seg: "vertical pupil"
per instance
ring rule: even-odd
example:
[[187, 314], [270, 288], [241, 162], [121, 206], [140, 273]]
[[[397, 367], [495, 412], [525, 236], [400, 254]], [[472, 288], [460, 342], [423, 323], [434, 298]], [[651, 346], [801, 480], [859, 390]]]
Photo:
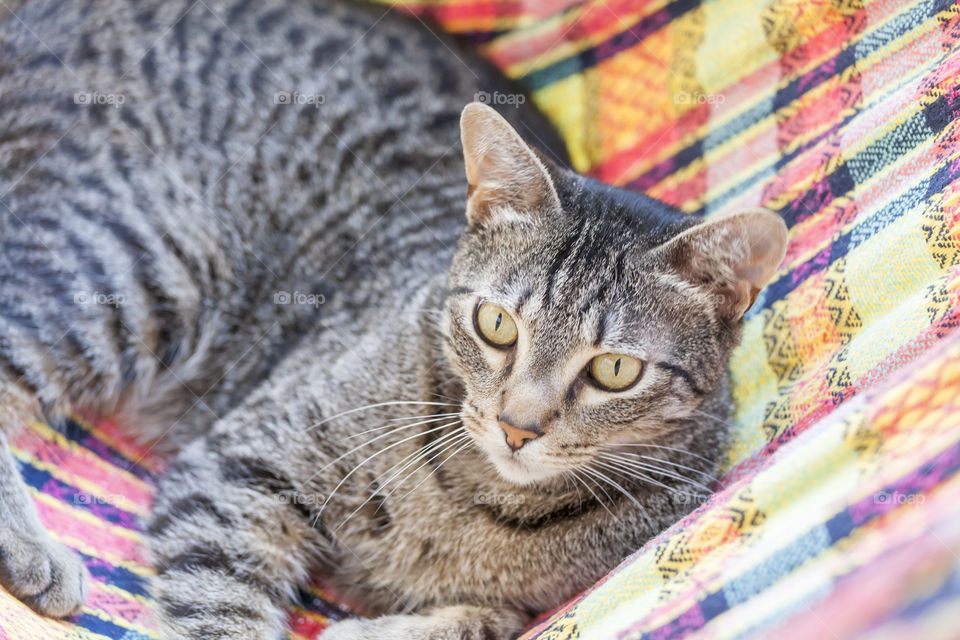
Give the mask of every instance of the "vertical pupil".
[[495, 327], [495, 331], [499, 331], [500, 326], [502, 321], [502, 313], [499, 313], [496, 320]]
[[622, 359], [618, 358], [615, 363], [614, 368], [614, 375], [617, 376], [619, 375], [619, 372], [621, 364], [621, 360]]

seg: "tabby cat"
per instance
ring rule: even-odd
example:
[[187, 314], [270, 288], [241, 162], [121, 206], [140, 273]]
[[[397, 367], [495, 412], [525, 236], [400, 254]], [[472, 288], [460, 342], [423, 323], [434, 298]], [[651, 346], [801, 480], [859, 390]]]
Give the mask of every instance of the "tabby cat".
[[336, 622], [324, 638], [509, 638], [536, 613], [557, 605], [601, 577], [632, 551], [694, 506], [710, 489], [724, 443], [729, 404], [726, 365], [746, 312], [785, 255], [786, 230], [778, 216], [754, 210], [703, 222], [647, 198], [596, 183], [564, 168], [553, 133], [516, 92], [487, 67], [414, 18], [344, 0], [25, 0], [0, 20], [0, 523], [0, 584], [38, 611], [55, 617], [74, 614], [85, 600], [88, 576], [80, 560], [43, 530], [4, 438], [32, 418], [53, 419], [73, 405], [115, 413], [139, 435], [178, 452], [160, 485], [149, 535], [158, 574], [153, 587], [165, 638], [281, 638], [287, 598], [312, 572], [325, 572], [372, 617]]

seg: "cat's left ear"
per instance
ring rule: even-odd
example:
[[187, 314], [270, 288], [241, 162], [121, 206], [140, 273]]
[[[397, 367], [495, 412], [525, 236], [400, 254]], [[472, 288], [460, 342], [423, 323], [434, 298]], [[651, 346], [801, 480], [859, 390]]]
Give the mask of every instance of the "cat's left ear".
[[491, 107], [478, 102], [467, 104], [461, 115], [461, 137], [468, 185], [467, 218], [471, 225], [480, 224], [500, 218], [514, 218], [518, 216], [537, 216], [560, 208], [559, 200], [549, 174], [543, 163], [507, 121]]
[[720, 318], [729, 321], [738, 321], [753, 304], [759, 293], [774, 275], [785, 255], [788, 238], [787, 226], [778, 215], [763, 209], [755, 209], [708, 220], [685, 231], [655, 250], [666, 263], [669, 268], [693, 285], [710, 292]]

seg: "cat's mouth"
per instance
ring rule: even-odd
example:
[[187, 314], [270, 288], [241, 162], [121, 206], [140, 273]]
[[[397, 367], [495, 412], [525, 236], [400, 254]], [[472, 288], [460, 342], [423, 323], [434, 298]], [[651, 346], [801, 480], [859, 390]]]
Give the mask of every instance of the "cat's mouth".
[[485, 442], [480, 445], [486, 453], [488, 458], [500, 476], [511, 483], [522, 486], [544, 481], [555, 477], [559, 472], [551, 466], [543, 464], [537, 452], [532, 449], [525, 448], [519, 451], [512, 451], [501, 441], [491, 446], [491, 442]]
[[463, 423], [467, 431], [501, 477], [511, 483], [522, 486], [544, 481], [558, 476], [562, 471], [548, 462], [549, 458], [542, 449], [545, 443], [540, 442], [530, 443], [518, 450], [513, 450], [507, 445], [501, 428], [495, 425], [489, 425], [468, 415], [464, 415]]
[[514, 453], [506, 452], [500, 452], [496, 455], [488, 455], [500, 476], [512, 483], [520, 485], [526, 485], [536, 481], [538, 474], [532, 472], [529, 466], [521, 458], [518, 452]]

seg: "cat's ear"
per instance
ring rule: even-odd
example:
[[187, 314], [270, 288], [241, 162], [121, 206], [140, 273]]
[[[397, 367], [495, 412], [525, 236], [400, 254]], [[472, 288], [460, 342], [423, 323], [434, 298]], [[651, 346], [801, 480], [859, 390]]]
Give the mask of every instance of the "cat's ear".
[[710, 219], [683, 232], [656, 250], [667, 263], [668, 267], [690, 283], [710, 292], [719, 316], [728, 321], [738, 321], [753, 304], [762, 288], [770, 281], [784, 257], [788, 238], [787, 227], [780, 217], [767, 210], [756, 209]]
[[467, 215], [470, 224], [481, 224], [499, 217], [534, 216], [559, 208], [559, 201], [552, 181], [546, 167], [508, 122], [492, 108], [479, 102], [467, 104], [461, 115], [461, 135], [468, 186]]

